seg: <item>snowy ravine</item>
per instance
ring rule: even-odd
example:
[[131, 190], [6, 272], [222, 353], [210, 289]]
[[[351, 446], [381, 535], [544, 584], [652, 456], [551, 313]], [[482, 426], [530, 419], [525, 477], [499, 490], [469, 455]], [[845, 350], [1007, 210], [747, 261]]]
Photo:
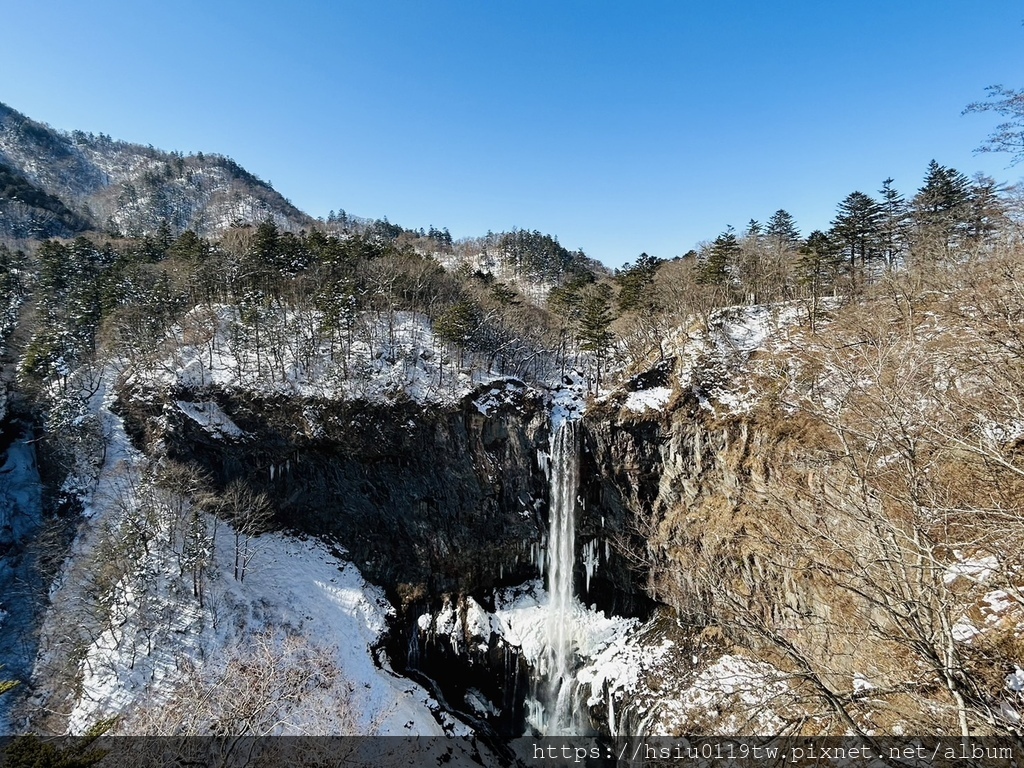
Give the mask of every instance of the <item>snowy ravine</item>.
[[[117, 729], [126, 733], [203, 733], [219, 722], [228, 727], [244, 721], [253, 734], [339, 734], [450, 735], [464, 732], [418, 684], [394, 674], [377, 646], [392, 610], [380, 590], [368, 584], [341, 553], [320, 542], [271, 533], [253, 538], [247, 545], [245, 580], [234, 578], [236, 536], [228, 525], [196, 510], [191, 520], [208, 532], [204, 550], [210, 557], [202, 603], [194, 596], [193, 579], [174, 546], [174, 532], [147, 514], [143, 476], [148, 461], [131, 447], [120, 419], [111, 412], [107, 387], [100, 390], [91, 401], [107, 436], [106, 457], [95, 486], [86, 499], [86, 518], [52, 591], [34, 675], [41, 685], [28, 709], [52, 708], [59, 687], [76, 692], [66, 706], [68, 732], [81, 733], [102, 718], [119, 717]], [[144, 526], [144, 555], [117, 577], [102, 595], [94, 590], [119, 550], [111, 545], [128, 540]], [[254, 672], [243, 694], [224, 685], [242, 670]], [[278, 675], [261, 700], [253, 699], [254, 682]]]

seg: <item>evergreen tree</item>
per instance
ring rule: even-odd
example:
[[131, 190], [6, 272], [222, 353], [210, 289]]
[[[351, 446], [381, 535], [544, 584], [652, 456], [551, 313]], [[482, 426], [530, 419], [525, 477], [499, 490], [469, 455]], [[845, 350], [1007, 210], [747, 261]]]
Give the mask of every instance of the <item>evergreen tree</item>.
[[603, 283], [594, 286], [583, 295], [578, 325], [578, 334], [581, 349], [594, 355], [596, 374], [596, 387], [600, 389], [604, 361], [614, 339], [610, 327], [613, 317], [611, 307], [611, 289], [607, 284]]
[[465, 352], [477, 338], [481, 324], [479, 309], [475, 303], [469, 300], [462, 300], [446, 308], [434, 322], [433, 329], [436, 336], [445, 343], [455, 346], [458, 351], [458, 366], [462, 365]]
[[165, 255], [174, 240], [173, 234], [168, 220], [165, 217], [160, 223], [154, 238], [155, 246], [161, 257]]
[[1002, 198], [1002, 194], [1005, 190], [990, 176], [979, 173], [972, 179], [970, 190], [969, 212], [967, 224], [967, 236], [973, 240], [984, 243], [989, 240], [998, 229], [1000, 220], [1005, 216], [1006, 206]]
[[698, 277], [701, 284], [728, 286], [732, 269], [736, 263], [741, 253], [741, 248], [731, 226], [715, 239], [705, 255]]
[[548, 308], [572, 324], [578, 320], [582, 304], [584, 291], [589, 284], [594, 281], [591, 275], [589, 280], [582, 277], [574, 277], [561, 286], [556, 286], [549, 291], [547, 300]]
[[620, 311], [627, 311], [635, 309], [644, 304], [644, 291], [653, 281], [662, 260], [643, 253], [638, 258], [635, 265], [625, 264], [621, 269], [616, 271], [615, 280], [619, 287], [618, 302]]
[[759, 249], [757, 268], [754, 273], [757, 279], [753, 286], [753, 300], [758, 301], [791, 297], [792, 268], [800, 242], [800, 235], [794, 217], [784, 209], [779, 209], [770, 218], [765, 228], [764, 249]]
[[[839, 205], [836, 218], [832, 221], [831, 239], [839, 244], [849, 256], [848, 267], [852, 286], [856, 288], [858, 270], [864, 271], [870, 262], [880, 255], [880, 227], [882, 216], [882, 210], [879, 204], [871, 197], [859, 191], [851, 192]], [[858, 267], [858, 256], [860, 263]]]
[[768, 220], [765, 230], [765, 235], [776, 248], [788, 249], [798, 246], [800, 241], [800, 235], [793, 216], [783, 209], [779, 209]]
[[209, 255], [210, 251], [209, 243], [199, 237], [196, 232], [190, 229], [182, 233], [173, 243], [168, 250], [170, 255], [190, 262], [197, 263]]
[[25, 254], [21, 251], [11, 251], [0, 242], [0, 334], [15, 319], [11, 317], [5, 317], [4, 313], [12, 311], [25, 289], [24, 276]]
[[881, 256], [889, 269], [893, 268], [906, 247], [909, 210], [906, 202], [902, 195], [893, 187], [894, 179], [890, 177], [884, 180], [882, 188], [879, 192], [880, 196], [879, 245]]
[[815, 229], [808, 237], [805, 243], [801, 246], [796, 264], [797, 281], [807, 290], [811, 300], [809, 315], [812, 333], [814, 331], [820, 298], [826, 291], [835, 289], [837, 278], [841, 269], [842, 257], [838, 249], [825, 233]]
[[943, 166], [932, 160], [929, 164], [924, 183], [912, 201], [912, 214], [915, 226], [917, 244], [926, 250], [929, 245], [937, 246], [947, 256], [953, 243], [966, 233], [966, 226], [970, 218], [970, 183], [966, 176], [954, 169]]
[[273, 264], [280, 252], [280, 233], [273, 219], [268, 217], [256, 229], [252, 241], [252, 247], [253, 255], [263, 264]]
[[114, 726], [114, 719], [99, 722], [90, 728], [84, 735], [61, 742], [42, 738], [35, 734], [19, 735], [11, 738], [5, 746], [3, 755], [5, 768], [87, 768], [102, 762], [110, 751], [94, 746], [100, 737]]

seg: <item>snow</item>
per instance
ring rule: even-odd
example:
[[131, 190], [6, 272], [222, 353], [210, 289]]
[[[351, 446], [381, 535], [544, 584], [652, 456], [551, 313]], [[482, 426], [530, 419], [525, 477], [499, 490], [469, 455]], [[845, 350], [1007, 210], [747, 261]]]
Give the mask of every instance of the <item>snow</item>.
[[1020, 692], [1024, 691], [1024, 671], [1018, 665], [1013, 672], [1006, 676], [1005, 681], [1006, 687], [1010, 690], [1016, 692]]
[[982, 597], [980, 601], [986, 613], [986, 623], [997, 623], [1003, 615], [1012, 608], [1017, 605], [1017, 601], [1004, 590], [993, 590]]
[[[547, 631], [549, 596], [539, 580], [515, 588], [499, 591], [495, 596], [495, 628], [509, 644], [520, 649], [525, 659], [541, 674], [545, 674], [548, 638]], [[575, 598], [571, 607], [571, 643], [584, 666], [576, 676], [581, 682], [588, 673], [592, 679], [621, 680], [623, 686], [629, 681], [624, 677], [632, 673], [622, 664], [613, 664], [601, 653], [613, 645], [621, 644], [629, 632], [640, 625], [637, 619], [611, 617], [583, 605]]]
[[864, 693], [877, 687], [866, 677], [862, 673], [857, 673], [853, 675], [852, 686], [854, 693]]
[[772, 331], [773, 326], [772, 307], [764, 305], [743, 307], [730, 307], [719, 311], [716, 318], [721, 332], [715, 339], [721, 349], [731, 352], [751, 353], [762, 347]]
[[405, 397], [419, 403], [454, 403], [483, 384], [506, 380], [488, 371], [469, 354], [461, 367], [454, 365], [456, 358], [434, 337], [429, 319], [418, 312], [397, 312], [389, 314], [362, 313], [353, 318], [351, 333], [331, 331], [326, 317], [316, 311], [263, 310], [258, 337], [251, 323], [242, 322], [237, 308], [223, 305], [194, 308], [168, 335], [155, 358], [134, 367], [132, 380], [151, 386], [200, 390], [212, 386], [237, 389], [268, 395], [281, 394], [338, 399], [356, 398], [388, 403]]
[[547, 298], [551, 290], [556, 287], [556, 283], [523, 273], [515, 264], [514, 260], [501, 253], [495, 253], [492, 248], [492, 252], [479, 251], [471, 253], [448, 253], [440, 251], [429, 254], [447, 270], [453, 272], [468, 267], [471, 272], [480, 272], [494, 276], [497, 280], [517, 287], [521, 292], [535, 303], [543, 303]]
[[951, 630], [951, 634], [954, 640], [958, 642], [968, 643], [976, 636], [980, 634], [980, 630], [978, 629], [966, 619], [961, 619], [952, 626]]
[[951, 585], [958, 579], [962, 578], [973, 582], [984, 584], [999, 570], [999, 562], [997, 557], [993, 555], [987, 555], [971, 558], [966, 558], [963, 553], [958, 550], [953, 552], [958, 561], [948, 566], [943, 576], [943, 580], [946, 585]]
[[[807, 309], [801, 301], [767, 305], [740, 305], [721, 308], [711, 313], [703, 327], [697, 326], [696, 320], [689, 329], [680, 329], [676, 336], [667, 342], [678, 361], [677, 377], [679, 389], [695, 393], [702, 407], [718, 415], [746, 413], [759, 401], [759, 392], [753, 387], [751, 374], [758, 370], [759, 353], [784, 351], [788, 347], [791, 330], [806, 320]], [[654, 402], [647, 403], [648, 394], [631, 393], [627, 397], [626, 408], [641, 412], [647, 408], [658, 409], [665, 407], [656, 394]]]
[[773, 700], [786, 694], [788, 687], [775, 668], [767, 664], [740, 656], [726, 654], [700, 673], [686, 691], [679, 703], [683, 710], [722, 716], [724, 720], [717, 726], [723, 733], [754, 732], [761, 734], [780, 733], [786, 723], [772, 711], [771, 705]]
[[671, 398], [673, 391], [670, 387], [654, 387], [649, 389], [633, 391], [628, 394], [624, 406], [628, 410], [635, 412], [643, 412], [649, 410], [658, 411], [663, 410]]
[[587, 379], [577, 371], [573, 370], [563, 376], [561, 384], [550, 391], [550, 415], [552, 430], [556, 430], [562, 422], [574, 420], [579, 418], [585, 413], [589, 386]]
[[483, 416], [489, 416], [495, 411], [505, 407], [510, 407], [515, 405], [525, 386], [522, 382], [515, 380], [508, 380], [489, 389], [474, 400], [473, 405]]
[[[103, 633], [89, 649], [82, 667], [81, 694], [71, 716], [69, 729], [80, 733], [99, 718], [127, 711], [145, 701], [152, 705], [172, 694], [179, 683], [174, 674], [184, 657], [207, 660], [198, 664], [200, 672], [215, 677], [219, 661], [265, 637], [301, 638], [319, 658], [333, 664], [339, 673], [327, 690], [300, 704], [289, 720], [275, 728], [274, 733], [336, 733], [347, 727], [355, 732], [394, 735], [443, 735], [430, 710], [437, 704], [418, 686], [393, 674], [373, 653], [392, 610], [380, 590], [367, 584], [352, 564], [338, 559], [317, 541], [296, 539], [276, 532], [257, 539], [258, 553], [243, 583], [230, 577], [233, 532], [222, 524], [217, 541], [220, 574], [212, 585], [209, 611], [186, 605], [175, 594], [139, 595], [127, 584], [119, 597], [118, 626]], [[179, 616], [155, 647], [140, 648], [139, 628], [147, 619], [142, 610], [154, 611], [153, 602], [170, 602]]]
[[982, 424], [981, 431], [984, 437], [992, 442], [1001, 446], [1009, 444], [1024, 438], [1024, 420], [1017, 419], [1004, 423], [987, 422]]
[[[589, 708], [606, 704], [610, 731], [615, 735], [624, 715], [625, 705], [617, 704], [630, 697], [665, 701], [664, 693], [652, 695], [646, 687], [646, 677], [660, 669], [675, 648], [671, 640], [651, 641], [643, 636], [643, 627], [638, 619], [606, 615], [592, 607], [588, 608], [575, 599], [570, 612], [569, 638], [575, 661], [576, 698], [581, 705]], [[551, 657], [548, 649], [549, 635], [547, 631], [550, 599], [539, 580], [518, 587], [498, 592], [495, 596], [494, 630], [508, 643], [519, 649], [535, 674], [543, 678], [551, 672], [546, 668]], [[544, 720], [540, 702], [532, 702], [533, 715], [529, 719], [534, 725]], [[658, 710], [660, 704], [654, 704], [653, 709]]]
[[491, 623], [489, 614], [471, 597], [465, 597], [466, 608], [465, 623], [468, 637], [477, 641], [478, 649], [486, 651], [488, 646], [488, 641], [491, 634]]
[[204, 428], [205, 431], [218, 438], [240, 438], [246, 435], [214, 401], [208, 401], [200, 403], [181, 401], [176, 401], [176, 405], [184, 414]]
[[[570, 634], [574, 651], [577, 706], [592, 709], [604, 706], [607, 728], [614, 737], [621, 733], [672, 734], [698, 727], [699, 732], [768, 734], [777, 732], [786, 724], [776, 713], [791, 708], [790, 689], [784, 675], [767, 663], [735, 655], [722, 655], [700, 668], [700, 660], [674, 641], [656, 615], [643, 625], [638, 619], [610, 616], [581, 604], [577, 598], [572, 604]], [[541, 679], [548, 673], [547, 620], [549, 598], [540, 580], [495, 593], [494, 629], [512, 646], [520, 649], [525, 660]], [[542, 702], [532, 702], [533, 722], [542, 720]]]
[[[280, 703], [283, 712], [272, 733], [375, 733], [385, 735], [446, 735], [435, 714], [440, 707], [420, 686], [395, 674], [376, 650], [392, 609], [379, 589], [364, 582], [357, 569], [318, 541], [273, 532], [254, 539], [244, 581], [233, 578], [235, 536], [230, 526], [200, 512], [205, 530], [212, 532], [213, 556], [203, 606], [193, 597], [191, 573], [182, 565], [166, 521], [148, 519], [139, 504], [147, 460], [132, 448], [119, 418], [110, 411], [109, 386], [102, 387], [92, 401], [107, 433], [106, 458], [87, 501], [87, 516], [52, 592], [34, 678], [48, 680], [47, 670], [64, 669], [69, 647], [81, 642], [77, 695], [70, 708], [69, 733], [81, 733], [100, 718], [120, 714], [126, 732], [174, 729], [167, 712], [199, 717], [181, 704], [193, 686], [268, 656], [270, 670], [281, 668], [313, 675], [308, 694], [295, 704]], [[102, 596], [93, 594], [97, 564], [105, 562], [111, 545], [150, 525], [145, 554], [129, 565]], [[104, 620], [81, 611], [98, 599], [107, 606]]]

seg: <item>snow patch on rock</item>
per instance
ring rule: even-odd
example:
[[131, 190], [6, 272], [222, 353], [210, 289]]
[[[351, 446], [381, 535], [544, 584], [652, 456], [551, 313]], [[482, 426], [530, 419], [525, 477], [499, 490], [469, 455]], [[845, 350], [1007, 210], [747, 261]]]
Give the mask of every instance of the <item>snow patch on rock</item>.
[[237, 439], [245, 436], [245, 432], [238, 427], [215, 401], [198, 402], [176, 401], [177, 407], [188, 417], [197, 423], [207, 432], [217, 438], [226, 438]]
[[633, 391], [627, 395], [624, 406], [628, 410], [641, 413], [649, 410], [658, 411], [663, 410], [671, 398], [673, 391], [670, 387], [654, 387], [649, 389]]

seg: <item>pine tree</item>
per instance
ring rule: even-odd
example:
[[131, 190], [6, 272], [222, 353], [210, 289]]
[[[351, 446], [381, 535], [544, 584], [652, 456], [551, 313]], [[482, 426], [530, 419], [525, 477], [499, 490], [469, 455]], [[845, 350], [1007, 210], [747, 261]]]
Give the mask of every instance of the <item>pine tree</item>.
[[792, 285], [792, 270], [797, 250], [800, 245], [800, 234], [793, 216], [787, 210], [779, 209], [770, 218], [766, 226], [764, 239], [766, 247], [760, 257], [761, 261], [757, 269], [758, 281], [755, 294], [756, 299], [769, 299], [790, 298]]
[[209, 255], [210, 249], [209, 244], [198, 236], [195, 231], [190, 229], [182, 233], [169, 248], [169, 254], [175, 257], [196, 263], [202, 260]]
[[715, 239], [707, 251], [699, 273], [699, 282], [703, 284], [724, 286], [728, 286], [732, 270], [740, 255], [741, 248], [731, 226]]
[[834, 290], [841, 267], [842, 257], [838, 249], [825, 233], [815, 229], [808, 237], [806, 242], [801, 246], [796, 264], [797, 281], [810, 293], [811, 306], [808, 314], [812, 332], [814, 332], [820, 297], [829, 289]]
[[765, 235], [776, 248], [785, 249], [796, 247], [800, 241], [800, 233], [796, 226], [794, 217], [784, 209], [778, 209], [768, 221], [765, 230]]
[[[869, 196], [859, 191], [851, 192], [839, 205], [836, 218], [832, 221], [831, 239], [840, 244], [849, 257], [848, 268], [853, 288], [856, 289], [858, 269], [865, 272], [869, 263], [880, 255], [879, 239], [882, 210], [878, 203]], [[860, 261], [859, 268], [857, 263], [858, 257]]]
[[915, 226], [915, 239], [920, 252], [928, 252], [930, 246], [936, 246], [944, 255], [948, 255], [953, 244], [966, 234], [966, 225], [970, 218], [970, 183], [966, 176], [954, 169], [943, 166], [932, 160], [929, 164], [924, 183], [912, 201], [912, 214]]
[[456, 346], [458, 353], [458, 366], [462, 365], [465, 349], [472, 344], [480, 328], [481, 323], [477, 305], [468, 300], [462, 300], [452, 305], [443, 311], [433, 324], [434, 333], [443, 342]]
[[893, 268], [906, 247], [909, 209], [904, 198], [893, 186], [894, 179], [890, 177], [884, 180], [882, 189], [878, 191], [881, 197], [880, 204], [881, 215], [879, 223], [879, 246], [882, 258], [889, 269]]
[[967, 235], [970, 239], [982, 243], [987, 242], [998, 229], [1000, 220], [1005, 216], [1006, 206], [1002, 198], [1005, 188], [998, 184], [992, 177], [979, 173], [972, 179], [970, 190], [969, 212], [967, 224]]
[[594, 286], [583, 295], [578, 325], [578, 335], [581, 349], [593, 353], [595, 361], [596, 375], [596, 387], [600, 389], [604, 361], [614, 339], [609, 327], [613, 318], [611, 307], [611, 288], [605, 283]]
[[645, 290], [653, 281], [662, 260], [644, 253], [638, 257], [635, 265], [625, 264], [621, 269], [616, 271], [615, 280], [619, 287], [618, 302], [620, 311], [629, 311], [644, 305]]

